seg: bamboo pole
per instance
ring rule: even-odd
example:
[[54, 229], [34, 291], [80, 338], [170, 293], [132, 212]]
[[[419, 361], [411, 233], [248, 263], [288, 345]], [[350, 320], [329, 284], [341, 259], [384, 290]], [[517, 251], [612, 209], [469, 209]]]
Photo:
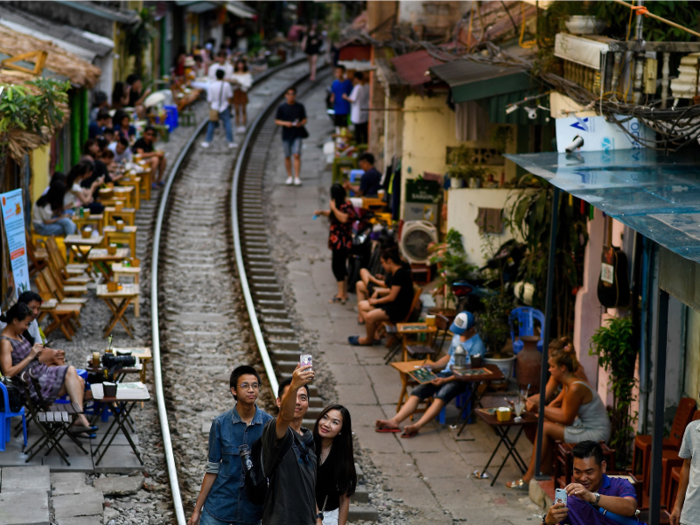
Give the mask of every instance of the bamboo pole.
[[661, 22], [671, 26], [682, 30], [690, 34], [700, 37], [700, 33], [696, 32], [681, 25], [649, 12], [645, 7], [640, 9], [641, 6], [637, 7], [634, 6], [621, 0], [612, 0], [616, 3], [624, 6], [634, 10], [639, 10], [641, 14], [657, 20]]

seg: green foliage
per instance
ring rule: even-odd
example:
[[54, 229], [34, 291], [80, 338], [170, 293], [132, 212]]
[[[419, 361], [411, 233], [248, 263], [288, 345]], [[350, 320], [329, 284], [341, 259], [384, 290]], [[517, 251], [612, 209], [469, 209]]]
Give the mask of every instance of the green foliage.
[[430, 259], [430, 265], [437, 265], [441, 280], [435, 291], [443, 290], [446, 294], [446, 299], [449, 301], [454, 299], [451, 289], [451, 283], [457, 280], [466, 278], [477, 270], [477, 267], [467, 262], [467, 256], [463, 245], [462, 236], [457, 230], [450, 229], [446, 237], [446, 241], [436, 247]]
[[[527, 248], [525, 256], [521, 264], [519, 278], [534, 285], [533, 307], [544, 310], [551, 222], [553, 188], [547, 185], [543, 188], [526, 191], [519, 190], [511, 196], [505, 208], [511, 211], [505, 222], [516, 237], [522, 239]], [[559, 336], [568, 335], [572, 329], [575, 296], [573, 292], [582, 282], [584, 248], [588, 242], [587, 217], [574, 207], [568, 204], [567, 195], [563, 193], [559, 203], [558, 216], [559, 224], [556, 239], [554, 290], [555, 309], [557, 317], [557, 332]]]
[[127, 53], [131, 56], [135, 57], [134, 72], [143, 78], [144, 72], [144, 67], [143, 60], [144, 54], [157, 35], [155, 27], [155, 8], [149, 7], [145, 7], [139, 11], [140, 21], [128, 27], [126, 37]]
[[51, 79], [39, 78], [25, 83], [38, 89], [40, 93], [35, 93], [25, 85], [4, 85], [4, 91], [0, 100], [0, 144], [6, 145], [9, 139], [9, 134], [14, 131], [20, 130], [35, 134], [43, 138], [45, 130], [51, 133], [62, 125], [65, 114], [61, 108], [68, 100], [67, 92], [70, 87], [69, 81], [61, 82]]
[[496, 295], [481, 299], [484, 306], [484, 311], [478, 315], [477, 323], [479, 333], [483, 337], [486, 348], [488, 357], [503, 357], [503, 348], [510, 336], [509, 317], [514, 306], [512, 297], [503, 291]]
[[343, 12], [344, 6], [340, 3], [335, 2], [330, 5], [330, 11], [326, 17], [326, 24], [329, 43], [336, 43], [340, 40], [341, 30], [341, 26], [343, 19]]
[[611, 318], [606, 325], [599, 328], [591, 339], [590, 355], [597, 355], [599, 364], [609, 373], [614, 400], [613, 408], [610, 414], [612, 426], [611, 431], [611, 447], [617, 449], [617, 461], [620, 466], [626, 467], [629, 461], [634, 430], [633, 424], [638, 420], [636, 414], [631, 414], [631, 402], [633, 398], [633, 390], [636, 384], [634, 373], [638, 350], [632, 345], [633, 335], [633, 322], [631, 317]]
[[506, 152], [509, 143], [513, 142], [514, 136], [514, 130], [513, 126], [505, 125], [499, 125], [493, 130], [492, 137], [492, 143], [495, 148], [502, 154]]
[[472, 157], [473, 150], [464, 143], [454, 148], [451, 148], [448, 158], [450, 165], [447, 171], [450, 177], [467, 180], [472, 177], [482, 179], [491, 172], [486, 167], [473, 164]]

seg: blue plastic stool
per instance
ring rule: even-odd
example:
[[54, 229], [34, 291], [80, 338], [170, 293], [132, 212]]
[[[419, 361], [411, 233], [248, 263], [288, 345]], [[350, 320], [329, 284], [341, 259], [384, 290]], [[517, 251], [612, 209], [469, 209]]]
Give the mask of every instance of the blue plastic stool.
[[171, 132], [178, 127], [178, 110], [176, 105], [164, 105], [163, 107], [166, 113], [165, 123], [164, 124], [168, 126], [170, 132]]
[[4, 412], [0, 413], [0, 436], [4, 436], [0, 441], [0, 451], [5, 451], [7, 442], [11, 441], [11, 418], [21, 416], [23, 429], [24, 447], [27, 448], [27, 430], [25, 413], [25, 409], [23, 406], [17, 413], [10, 412], [9, 401], [9, 397], [6, 386], [0, 382], [0, 390], [2, 391], [4, 402]]
[[534, 335], [534, 320], [539, 321], [541, 330], [540, 339], [537, 344], [537, 350], [542, 351], [545, 320], [544, 315], [541, 311], [531, 307], [519, 307], [512, 310], [509, 321], [511, 332], [511, 339], [513, 342], [513, 353], [518, 354], [524, 347], [524, 342], [516, 338], [514, 326], [514, 321], [517, 320], [518, 326], [518, 337], [523, 336], [530, 336]]
[[[468, 395], [470, 391], [469, 385], [467, 389], [464, 393], [458, 395], [455, 399], [455, 403], [458, 408], [463, 408], [466, 402]], [[437, 419], [439, 423], [444, 425], [446, 421], [446, 410], [447, 406], [444, 406], [439, 414], [436, 419]]]

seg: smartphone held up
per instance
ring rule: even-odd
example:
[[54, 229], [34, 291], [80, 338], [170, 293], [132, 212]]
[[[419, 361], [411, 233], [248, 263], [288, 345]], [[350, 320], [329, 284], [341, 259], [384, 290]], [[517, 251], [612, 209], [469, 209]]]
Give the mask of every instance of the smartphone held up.
[[300, 357], [300, 366], [305, 366], [309, 365], [310, 367], [312, 364], [312, 355], [310, 354], [301, 354]]

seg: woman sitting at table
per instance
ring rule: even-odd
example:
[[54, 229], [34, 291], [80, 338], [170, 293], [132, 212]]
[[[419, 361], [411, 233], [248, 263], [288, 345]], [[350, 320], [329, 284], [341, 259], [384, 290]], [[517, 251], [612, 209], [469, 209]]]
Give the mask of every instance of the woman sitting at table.
[[59, 181], [51, 184], [47, 193], [41, 196], [36, 202], [32, 210], [32, 223], [37, 234], [47, 236], [65, 236], [74, 234], [77, 230], [77, 226], [72, 220], [70, 215], [64, 212], [64, 202], [67, 186]]
[[[85, 383], [78, 375], [74, 366], [49, 366], [41, 363], [39, 359], [44, 350], [44, 346], [40, 344], [31, 345], [23, 335], [28, 328], [33, 318], [31, 309], [25, 304], [18, 302], [0, 317], [0, 321], [7, 324], [0, 334], [0, 368], [3, 374], [8, 377], [19, 376], [27, 370], [38, 381], [41, 395], [45, 404], [52, 404], [57, 398], [68, 394], [72, 402], [78, 405], [82, 411], [85, 389]], [[85, 416], [81, 414], [74, 423], [75, 432], [93, 432], [97, 427], [91, 427]], [[27, 377], [29, 392], [32, 402], [38, 404], [39, 398], [33, 382]]]
[[[549, 372], [562, 386], [561, 407], [546, 406], [544, 410], [545, 420], [543, 424], [542, 449], [542, 466], [551, 466], [554, 441], [558, 440], [567, 443], [576, 443], [587, 440], [598, 441], [607, 441], [610, 436], [610, 422], [606, 408], [597, 392], [585, 381], [579, 379], [576, 375], [579, 364], [572, 344], [554, 353], [549, 357]], [[520, 480], [506, 483], [507, 488], [526, 488], [535, 474], [536, 455], [534, 447], [528, 470]], [[527, 411], [537, 413], [539, 409], [538, 404], [528, 400], [526, 406]]]
[[117, 136], [118, 137], [122, 137], [126, 139], [131, 143], [135, 141], [137, 130], [131, 123], [131, 117], [126, 111], [118, 110], [115, 114], [113, 119], [114, 125], [114, 130]]
[[94, 166], [92, 162], [88, 160], [81, 161], [72, 168], [67, 177], [67, 191], [64, 200], [64, 206], [67, 208], [84, 207], [89, 208], [91, 213], [100, 214], [104, 211], [104, 206], [100, 203], [94, 201], [93, 195], [105, 179], [101, 178], [95, 179], [87, 189], [81, 186], [82, 181], [88, 178], [93, 174]]
[[[563, 389], [561, 384], [551, 374], [546, 385], [545, 394], [545, 398], [547, 402], [546, 406], [553, 407], [561, 407], [563, 396]], [[567, 347], [573, 348], [573, 341], [568, 336], [564, 336], [550, 343], [549, 350], [550, 355]], [[578, 378], [584, 381], [588, 381], [584, 368], [577, 362], [577, 367], [575, 374]], [[533, 403], [538, 404], [540, 395], [538, 391], [527, 399]], [[535, 434], [533, 430], [530, 437], [529, 427], [525, 427], [525, 434], [533, 441]]]
[[381, 433], [400, 432], [399, 424], [414, 413], [420, 403], [431, 397], [435, 399], [416, 423], [404, 427], [401, 438], [413, 438], [423, 426], [437, 417], [442, 409], [453, 399], [467, 390], [469, 383], [465, 381], [459, 381], [450, 370], [455, 363], [454, 353], [459, 346], [463, 347], [467, 355], [483, 355], [487, 352], [485, 346], [476, 329], [474, 316], [471, 312], [465, 311], [457, 315], [449, 330], [454, 334], [451, 345], [447, 354], [426, 368], [438, 373], [436, 379], [413, 388], [408, 400], [394, 417], [388, 420], [376, 420], [375, 425], [375, 431]]
[[358, 304], [358, 308], [365, 323], [366, 337], [351, 336], [347, 339], [351, 345], [355, 346], [375, 344], [375, 333], [380, 324], [385, 321], [389, 321], [393, 323], [403, 322], [410, 311], [412, 305], [414, 292], [410, 266], [400, 259], [398, 248], [386, 248], [381, 252], [380, 261], [384, 270], [391, 275], [391, 285], [390, 292], [382, 297], [368, 299]]

